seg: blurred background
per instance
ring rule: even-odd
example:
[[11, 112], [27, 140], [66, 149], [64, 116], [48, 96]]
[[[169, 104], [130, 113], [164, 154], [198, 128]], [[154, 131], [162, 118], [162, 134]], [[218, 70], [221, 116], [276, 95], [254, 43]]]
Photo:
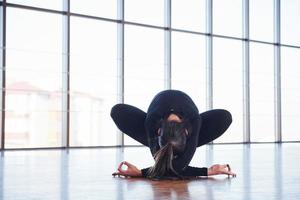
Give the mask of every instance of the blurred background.
[[133, 105], [145, 111], [155, 94], [164, 89], [177, 89], [185, 92], [192, 97], [201, 112], [218, 107], [229, 110], [233, 116], [233, 122], [227, 133], [213, 142], [225, 143], [291, 142], [300, 140], [299, 122], [300, 118], [300, 0], [184, 0], [150, 0], [84, 0], [2, 0], [0, 8], [1, 26], [1, 72], [0, 79], [2, 91], [0, 95], [1, 107], [1, 149], [51, 148], [58, 147], [127, 146], [139, 144], [118, 131], [110, 117], [110, 108], [117, 103], [124, 103]]

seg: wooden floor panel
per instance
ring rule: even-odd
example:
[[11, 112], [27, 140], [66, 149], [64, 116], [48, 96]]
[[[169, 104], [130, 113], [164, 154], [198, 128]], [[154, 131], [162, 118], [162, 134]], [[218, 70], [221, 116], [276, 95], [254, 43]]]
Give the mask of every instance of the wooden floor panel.
[[277, 199], [300, 200], [300, 143], [287, 143], [283, 144], [263, 144], [241, 145], [207, 145], [198, 149], [190, 165], [202, 167], [218, 163], [222, 164], [229, 163], [237, 174], [237, 178], [229, 178], [223, 175], [219, 176], [189, 180], [176, 180], [154, 181], [138, 178], [126, 178], [112, 177], [111, 173], [117, 168], [119, 162], [126, 160], [140, 167], [149, 167], [153, 162], [150, 152], [147, 148], [139, 147], [121, 149], [119, 148], [55, 150], [9, 151], [2, 152], [0, 160], [0, 199], [47, 199], [51, 200], [60, 199], [64, 200], [73, 199], [107, 199], [111, 200], [134, 199], [142, 200], [163, 199], [199, 199], [203, 200], [208, 199], [261, 199], [266, 200]]

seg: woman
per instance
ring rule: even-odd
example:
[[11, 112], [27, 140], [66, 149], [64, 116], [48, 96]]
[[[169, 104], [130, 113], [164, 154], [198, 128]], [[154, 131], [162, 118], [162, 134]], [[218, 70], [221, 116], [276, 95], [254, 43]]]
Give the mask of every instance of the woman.
[[[179, 178], [203, 176], [207, 176], [221, 174], [225, 174], [235, 176], [228, 164], [224, 165], [214, 165], [209, 168], [200, 168], [188, 166], [195, 152], [197, 147], [201, 146], [210, 142], [222, 135], [230, 125], [232, 121], [231, 115], [228, 111], [219, 109], [211, 110], [200, 114], [194, 102], [188, 95], [181, 91], [175, 90], [166, 90], [157, 94], [152, 101], [146, 113], [135, 107], [124, 104], [118, 104], [113, 107], [111, 111], [111, 116], [117, 126], [121, 131], [137, 141], [150, 148], [152, 154], [155, 160], [154, 166], [141, 170], [126, 161], [119, 164], [118, 171], [112, 174], [135, 177], [143, 177], [159, 179], [174, 177]], [[122, 169], [123, 165], [127, 166], [127, 169]]]

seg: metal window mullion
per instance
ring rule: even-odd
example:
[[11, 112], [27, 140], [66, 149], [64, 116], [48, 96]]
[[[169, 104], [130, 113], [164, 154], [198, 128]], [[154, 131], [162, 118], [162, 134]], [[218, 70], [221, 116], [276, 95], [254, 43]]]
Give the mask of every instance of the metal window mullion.
[[64, 0], [63, 4], [64, 8], [64, 10], [66, 13], [63, 17], [63, 56], [62, 77], [62, 147], [67, 147], [67, 149], [70, 145], [70, 128], [69, 130], [70, 122], [70, 97], [69, 93], [70, 87], [70, 0]]
[[212, 0], [206, 0], [206, 32], [208, 36], [206, 38], [206, 109], [209, 110], [213, 108], [213, 37], [212, 39], [213, 29], [213, 4]]
[[172, 70], [171, 67], [171, 0], [165, 0], [164, 3], [165, 14], [164, 17], [164, 25], [166, 28], [164, 32], [164, 78], [164, 88], [167, 89], [171, 89], [172, 76], [171, 71]]
[[243, 142], [245, 143], [249, 143], [251, 142], [250, 133], [250, 73], [249, 68], [250, 66], [249, 61], [249, 30], [249, 0], [243, 0], [243, 39], [244, 37], [243, 46]]
[[280, 23], [280, 14], [281, 16], [280, 9], [280, 0], [274, 0], [274, 44], [275, 42], [274, 49], [274, 99], [275, 97], [274, 105], [275, 117], [274, 115], [275, 125], [275, 142], [282, 142], [282, 133], [281, 104], [281, 54], [280, 45], [281, 41], [280, 28], [281, 24]]
[[1, 114], [0, 118], [1, 122], [0, 121], [1, 131], [1, 143], [0, 150], [4, 150], [5, 148], [5, 96], [6, 76], [6, 29], [6, 0], [3, 0], [2, 3], [0, 13], [0, 31], [1, 33], [0, 44], [2, 48], [1, 49], [1, 73], [0, 77], [1, 89], [0, 99], [1, 103]]
[[[117, 11], [118, 24], [117, 25], [117, 102], [120, 103], [124, 103], [124, 0], [118, 0]], [[121, 133], [118, 129], [117, 132], [117, 146], [121, 146], [124, 147], [124, 133]]]

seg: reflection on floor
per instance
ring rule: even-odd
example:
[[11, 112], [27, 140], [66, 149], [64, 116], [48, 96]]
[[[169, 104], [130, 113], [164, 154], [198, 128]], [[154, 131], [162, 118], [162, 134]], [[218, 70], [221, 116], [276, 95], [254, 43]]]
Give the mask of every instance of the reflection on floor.
[[118, 163], [124, 160], [129, 161], [141, 168], [154, 164], [148, 149], [142, 147], [118, 148], [55, 150], [17, 151], [5, 151], [0, 158], [0, 199], [37, 199], [50, 200], [61, 199], [65, 200], [72, 199], [114, 199], [118, 200], [125, 199], [150, 199], [234, 199], [262, 199], [266, 200], [277, 199], [300, 199], [300, 143], [287, 143], [283, 144], [263, 144], [241, 145], [207, 145], [198, 149], [190, 165], [197, 166], [209, 166], [216, 163], [229, 163], [237, 174], [237, 178], [228, 178], [224, 175], [194, 180], [176, 181], [153, 181], [142, 179], [134, 179], [114, 178], [110, 175], [117, 167]]

